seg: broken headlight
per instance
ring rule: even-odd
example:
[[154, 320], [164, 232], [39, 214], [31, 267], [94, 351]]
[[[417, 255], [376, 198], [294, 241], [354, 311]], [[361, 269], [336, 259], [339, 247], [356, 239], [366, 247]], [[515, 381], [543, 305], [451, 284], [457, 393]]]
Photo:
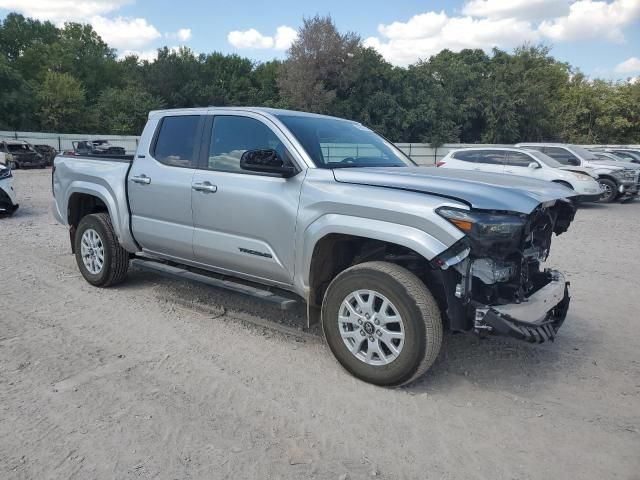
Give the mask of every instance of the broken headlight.
[[464, 210], [448, 207], [442, 207], [436, 210], [439, 215], [446, 219], [466, 234], [472, 239], [483, 243], [489, 241], [500, 241], [513, 239], [521, 235], [524, 226], [526, 222], [526, 216], [514, 214], [495, 213], [469, 210]]

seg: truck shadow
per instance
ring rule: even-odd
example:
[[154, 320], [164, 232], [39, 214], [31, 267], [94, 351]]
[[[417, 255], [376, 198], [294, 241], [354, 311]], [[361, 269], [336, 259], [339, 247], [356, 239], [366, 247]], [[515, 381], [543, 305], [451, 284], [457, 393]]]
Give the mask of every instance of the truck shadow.
[[[569, 329], [572, 324], [587, 324], [570, 313], [555, 342], [532, 344], [506, 337], [492, 336], [482, 339], [473, 334], [457, 334], [445, 333], [439, 356], [429, 371], [420, 379], [403, 389], [409, 393], [450, 394], [452, 389], [471, 384], [476, 388], [514, 393], [529, 390], [533, 384], [543, 388], [566, 376], [568, 371], [574, 372], [582, 365], [590, 363], [593, 344], [575, 337]], [[250, 297], [223, 289], [207, 286], [194, 282], [175, 280], [133, 268], [126, 282], [117, 288], [135, 289], [152, 286], [158, 299], [173, 305], [216, 318], [222, 315], [290, 336], [301, 336], [313, 341], [324, 342], [319, 326], [306, 329], [306, 310], [302, 304], [284, 312], [273, 306]], [[292, 337], [290, 342], [300, 344]]]

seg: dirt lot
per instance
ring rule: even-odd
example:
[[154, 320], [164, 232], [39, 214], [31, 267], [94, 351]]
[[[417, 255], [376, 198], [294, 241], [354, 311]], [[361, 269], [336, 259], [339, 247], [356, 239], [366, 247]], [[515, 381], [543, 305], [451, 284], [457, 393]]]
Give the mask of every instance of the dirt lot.
[[640, 203], [591, 206], [580, 210], [570, 232], [555, 240], [549, 264], [564, 270], [571, 279], [573, 298], [569, 316], [556, 342], [537, 346], [496, 338], [481, 341], [473, 336], [448, 336], [439, 360], [423, 380], [403, 390], [380, 389], [357, 381], [341, 370], [316, 332], [305, 332], [282, 324], [302, 321], [300, 311], [286, 317], [265, 305], [228, 292], [183, 283], [134, 270], [125, 284], [106, 291], [91, 287], [81, 278], [69, 249], [67, 229], [56, 224], [50, 212], [50, 170], [16, 171], [16, 189], [22, 206], [14, 217], [0, 221], [0, 479], [106, 479], [143, 478], [176, 479], [378, 478], [640, 479], [640, 340], [638, 276], [640, 269]]

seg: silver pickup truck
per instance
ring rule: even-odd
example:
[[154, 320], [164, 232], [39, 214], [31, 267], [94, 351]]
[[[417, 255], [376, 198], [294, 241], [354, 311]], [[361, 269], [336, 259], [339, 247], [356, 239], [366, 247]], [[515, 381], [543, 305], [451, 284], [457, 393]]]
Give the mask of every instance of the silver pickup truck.
[[253, 293], [264, 299], [280, 301], [284, 309], [291, 297], [306, 302], [309, 326], [320, 321], [327, 343], [340, 363], [356, 377], [378, 385], [397, 386], [412, 382], [430, 367], [438, 355], [444, 330], [510, 335], [533, 343], [553, 339], [566, 316], [569, 303], [568, 284], [561, 273], [540, 267], [549, 254], [552, 235], [565, 232], [574, 218], [573, 191], [562, 186], [515, 176], [418, 167], [391, 143], [359, 123], [320, 115], [260, 108], [202, 108], [151, 112], [134, 157], [57, 156], [53, 173], [54, 212], [58, 221], [68, 227], [72, 249], [83, 277], [94, 286], [107, 287], [123, 280], [131, 262], [160, 272]]

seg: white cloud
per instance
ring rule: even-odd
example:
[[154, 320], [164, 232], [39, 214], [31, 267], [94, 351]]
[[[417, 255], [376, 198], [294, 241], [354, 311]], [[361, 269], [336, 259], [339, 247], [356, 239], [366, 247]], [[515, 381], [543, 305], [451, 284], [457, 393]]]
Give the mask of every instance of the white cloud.
[[612, 2], [587, 0], [578, 0], [571, 4], [568, 15], [550, 20], [543, 21], [539, 27], [540, 33], [556, 41], [569, 41], [593, 38], [604, 38], [610, 41], [620, 43], [624, 41], [624, 35], [621, 29], [640, 17], [640, 0], [616, 0]]
[[552, 18], [566, 15], [569, 11], [570, 0], [565, 0], [469, 0], [463, 7], [462, 14], [477, 17], [500, 18], [516, 18], [522, 20], [541, 20], [547, 18]]
[[135, 55], [141, 60], [146, 60], [152, 63], [157, 57], [158, 53], [158, 49], [152, 49], [148, 50], [144, 50], [140, 51], [136, 50], [127, 50], [121, 51], [117, 58], [123, 59], [129, 56]]
[[255, 29], [252, 28], [244, 31], [230, 31], [227, 37], [228, 42], [233, 46], [239, 49], [245, 49], [249, 48], [262, 49], [272, 48], [274, 44], [273, 38], [269, 36], [265, 36]]
[[280, 50], [286, 50], [297, 37], [297, 31], [291, 27], [285, 26], [279, 26], [276, 31], [275, 37], [264, 35], [254, 28], [242, 31], [230, 31], [227, 37], [228, 42], [233, 46], [239, 49], [269, 49], [274, 48]]
[[175, 32], [171, 32], [165, 33], [165, 37], [171, 39], [176, 39], [180, 41], [185, 42], [191, 39], [192, 37], [192, 33], [191, 29], [187, 28], [181, 28]]
[[290, 27], [286, 26], [278, 26], [275, 37], [275, 48], [280, 50], [284, 50], [288, 49], [291, 45], [298, 37], [298, 32], [294, 29]]
[[95, 30], [108, 45], [120, 49], [129, 50], [141, 49], [153, 41], [161, 36], [160, 32], [143, 18], [128, 18], [118, 17], [113, 19], [97, 16], [91, 18], [90, 22]]
[[421, 59], [425, 59], [446, 48], [455, 51], [459, 51], [465, 48], [511, 47], [538, 40], [538, 35], [529, 22], [511, 18], [499, 19], [463, 17], [449, 17], [443, 12], [429, 12], [412, 17], [408, 22], [395, 22], [389, 25], [379, 25], [378, 30], [385, 39], [371, 37], [365, 40], [365, 45], [376, 49], [391, 63], [399, 65], [407, 65]]
[[618, 73], [640, 73], [640, 58], [636, 57], [631, 57], [626, 60], [622, 62], [615, 67], [615, 71]]
[[56, 23], [62, 23], [66, 21], [84, 21], [91, 17], [112, 12], [131, 2], [133, 0], [0, 0], [0, 8], [17, 11], [31, 17], [43, 20], [49, 20]]

